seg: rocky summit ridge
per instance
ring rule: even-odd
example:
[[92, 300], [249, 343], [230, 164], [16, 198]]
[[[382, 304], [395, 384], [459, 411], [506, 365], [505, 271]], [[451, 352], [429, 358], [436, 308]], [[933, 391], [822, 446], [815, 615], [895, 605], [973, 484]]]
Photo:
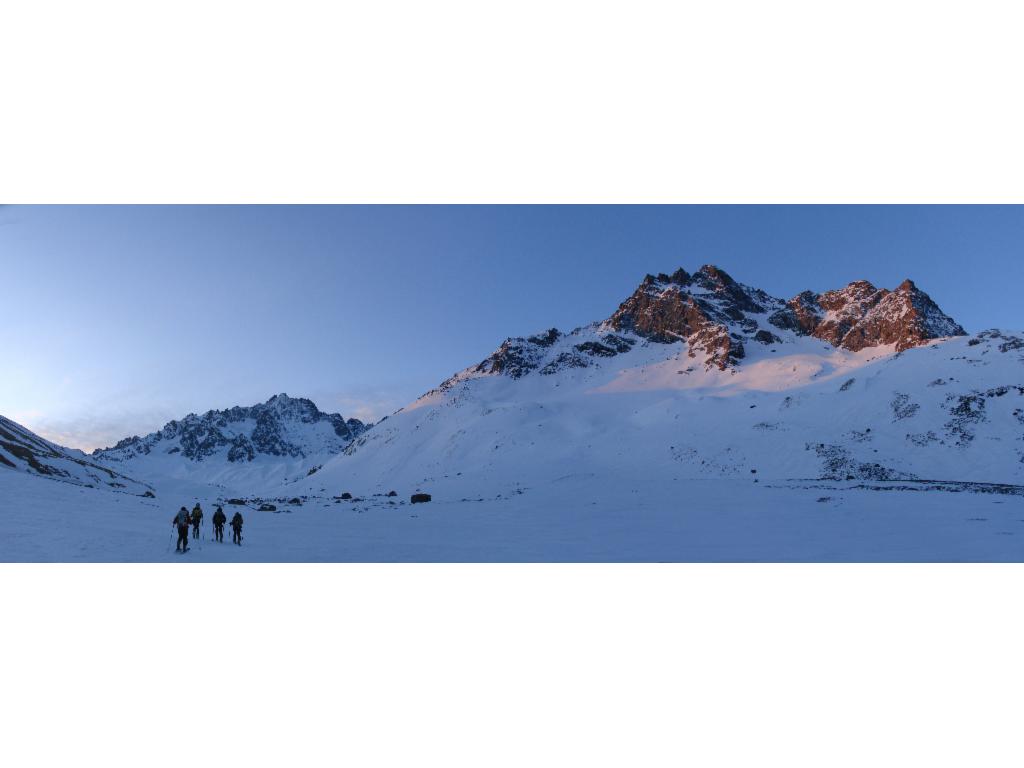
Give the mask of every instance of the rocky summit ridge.
[[864, 348], [893, 344], [898, 352], [924, 344], [932, 339], [965, 335], [964, 329], [951, 318], [943, 313], [935, 302], [908, 278], [893, 291], [877, 288], [867, 281], [855, 281], [845, 288], [818, 294], [805, 292], [787, 302], [787, 306], [768, 319], [774, 325], [825, 340], [834, 346], [856, 351]]
[[[537, 369], [543, 375], [567, 368], [586, 368], [592, 360], [629, 351], [638, 340], [662, 344], [685, 343], [690, 357], [703, 357], [706, 366], [726, 370], [742, 363], [750, 344], [783, 344], [787, 335], [813, 337], [848, 351], [891, 345], [897, 353], [926, 343], [932, 339], [965, 335], [964, 329], [942, 311], [931, 298], [908, 279], [893, 290], [880, 289], [866, 281], [855, 281], [843, 288], [819, 293], [805, 291], [786, 301], [761, 290], [738, 282], [718, 266], [706, 265], [692, 274], [681, 268], [670, 274], [647, 275], [636, 289], [608, 319], [591, 327], [596, 337], [566, 345], [566, 335], [554, 328], [536, 336], [508, 338], [495, 352], [472, 370], [477, 374], [502, 374], [517, 378]], [[568, 335], [582, 337], [580, 328]]]

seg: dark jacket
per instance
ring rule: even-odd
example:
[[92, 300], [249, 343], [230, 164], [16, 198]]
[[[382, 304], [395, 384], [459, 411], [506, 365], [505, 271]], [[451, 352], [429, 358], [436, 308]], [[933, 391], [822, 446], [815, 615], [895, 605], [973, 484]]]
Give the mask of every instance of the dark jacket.
[[223, 525], [227, 519], [225, 514], [222, 509], [218, 508], [215, 512], [212, 518], [212, 522], [216, 525]]
[[231, 519], [231, 526], [234, 528], [241, 528], [243, 524], [243, 520], [242, 515], [237, 511]]

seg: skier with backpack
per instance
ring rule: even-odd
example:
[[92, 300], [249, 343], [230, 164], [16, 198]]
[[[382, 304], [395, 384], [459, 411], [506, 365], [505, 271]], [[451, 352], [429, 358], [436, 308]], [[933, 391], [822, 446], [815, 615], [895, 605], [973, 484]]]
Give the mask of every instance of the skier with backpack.
[[176, 551], [184, 553], [188, 551], [188, 534], [190, 517], [187, 509], [183, 506], [172, 520], [172, 525], [177, 527], [178, 538], [176, 547]]
[[222, 507], [218, 505], [212, 519], [215, 531], [215, 540], [222, 543], [223, 539], [224, 526], [227, 521], [227, 519]]
[[242, 531], [243, 519], [241, 514], [236, 511], [230, 522], [233, 532], [233, 542], [240, 546], [242, 538], [241, 531]]
[[191, 521], [193, 529], [193, 538], [198, 539], [199, 537], [200, 525], [203, 518], [203, 513], [199, 503], [197, 502], [191, 514]]

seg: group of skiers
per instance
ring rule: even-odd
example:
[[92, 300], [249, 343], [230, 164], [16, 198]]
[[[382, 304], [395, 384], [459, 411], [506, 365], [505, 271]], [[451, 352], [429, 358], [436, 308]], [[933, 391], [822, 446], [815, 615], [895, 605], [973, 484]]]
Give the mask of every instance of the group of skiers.
[[[191, 525], [193, 539], [199, 539], [200, 527], [204, 516], [201, 505], [197, 502], [191, 513], [183, 506], [172, 520], [172, 525], [176, 526], [178, 535], [176, 550], [183, 553], [188, 551], [188, 533]], [[212, 519], [216, 541], [223, 542], [224, 525], [228, 521], [222, 507], [218, 505]], [[241, 546], [243, 518], [241, 514], [236, 511], [230, 522], [233, 532], [233, 543]]]

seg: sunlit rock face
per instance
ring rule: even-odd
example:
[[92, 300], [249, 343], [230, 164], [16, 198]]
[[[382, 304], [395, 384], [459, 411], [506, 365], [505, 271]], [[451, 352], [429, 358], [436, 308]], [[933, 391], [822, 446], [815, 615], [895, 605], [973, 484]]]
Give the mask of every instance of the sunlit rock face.
[[615, 330], [632, 332], [641, 337], [660, 343], [686, 342], [694, 354], [705, 352], [711, 364], [723, 368], [743, 358], [745, 354], [741, 338], [730, 334], [730, 323], [744, 319], [744, 311], [763, 311], [725, 272], [713, 267], [705, 267], [692, 277], [681, 269], [670, 275], [648, 275], [637, 289], [619, 308], [608, 321]]
[[724, 369], [744, 358], [744, 342], [772, 343], [778, 338], [760, 327], [760, 315], [777, 328], [812, 336], [852, 352], [873, 346], [895, 345], [898, 352], [935, 338], [964, 335], [964, 329], [942, 312], [932, 299], [908, 279], [893, 291], [879, 289], [866, 281], [856, 281], [841, 289], [818, 294], [806, 290], [786, 302], [737, 282], [721, 269], [707, 264], [692, 276], [681, 269], [671, 275], [647, 276], [639, 288], [620, 307], [609, 321], [612, 326], [664, 344], [684, 339], [695, 353], [705, 352], [710, 363]]
[[906, 280], [893, 291], [877, 288], [867, 281], [854, 281], [845, 288], [818, 294], [804, 292], [787, 302], [785, 308], [773, 314], [770, 320], [777, 327], [816, 337], [836, 346], [853, 351], [875, 346], [894, 345], [898, 352], [923, 344], [932, 339], [965, 335], [964, 329], [942, 311], [933, 300], [910, 280]]
[[750, 344], [775, 345], [784, 343], [777, 331], [818, 338], [836, 347], [852, 351], [893, 344], [899, 352], [936, 338], [964, 335], [964, 329], [942, 312], [932, 299], [908, 280], [893, 290], [879, 289], [866, 281], [856, 281], [841, 289], [819, 293], [804, 291], [788, 301], [771, 296], [764, 291], [738, 282], [718, 266], [705, 265], [692, 275], [681, 268], [670, 274], [647, 275], [636, 289], [607, 320], [565, 334], [554, 328], [533, 336], [508, 338], [494, 353], [476, 366], [472, 373], [503, 375], [518, 379], [535, 371], [547, 375], [571, 368], [588, 368], [596, 358], [609, 358], [629, 351], [638, 340], [661, 344], [685, 343], [688, 357], [700, 359], [706, 367], [727, 370], [744, 361]]

